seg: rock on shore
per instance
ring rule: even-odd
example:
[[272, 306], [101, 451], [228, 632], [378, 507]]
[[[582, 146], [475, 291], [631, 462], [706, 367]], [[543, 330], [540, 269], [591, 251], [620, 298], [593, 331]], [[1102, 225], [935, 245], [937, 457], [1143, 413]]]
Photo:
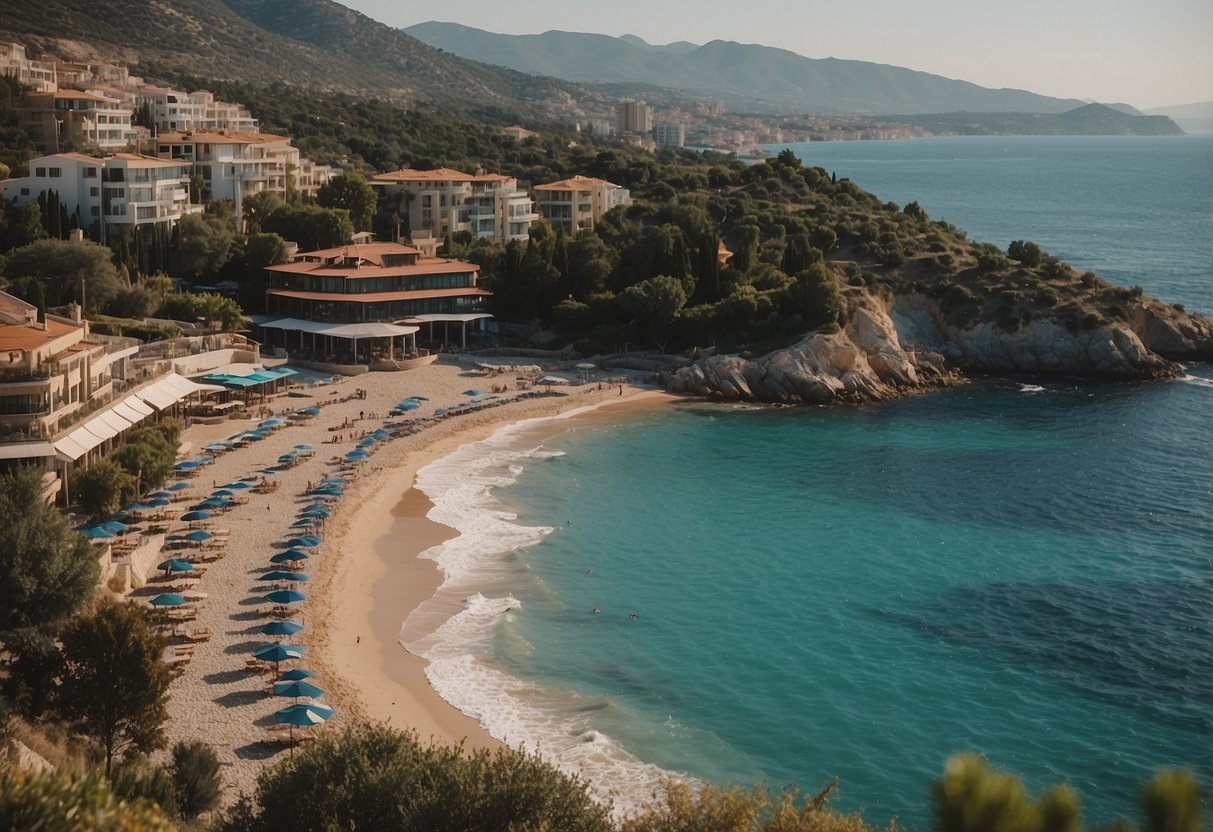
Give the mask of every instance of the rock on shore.
[[880, 295], [865, 292], [848, 297], [844, 326], [836, 333], [811, 333], [797, 344], [752, 360], [734, 356], [714, 356], [673, 372], [667, 380], [670, 391], [708, 397], [794, 403], [879, 401], [911, 392], [961, 382], [965, 371], [1064, 375], [1126, 379], [1166, 378], [1180, 372], [1170, 359], [1213, 359], [1213, 322], [1148, 299], [1136, 306], [1124, 321], [1103, 322], [1089, 327], [1068, 326], [1054, 317], [1039, 317], [1009, 332], [988, 321], [962, 328], [950, 325], [934, 300], [920, 295]]

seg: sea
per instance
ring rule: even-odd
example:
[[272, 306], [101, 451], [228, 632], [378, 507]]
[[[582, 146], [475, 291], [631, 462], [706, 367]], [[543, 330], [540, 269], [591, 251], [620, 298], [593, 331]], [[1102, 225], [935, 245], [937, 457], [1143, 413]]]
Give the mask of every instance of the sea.
[[[429, 516], [460, 534], [425, 554], [439, 563], [464, 610], [443, 623], [410, 615], [401, 629], [401, 645], [431, 659], [428, 676], [438, 692], [498, 736], [580, 774], [622, 814], [646, 802], [665, 778], [814, 791], [836, 779], [836, 808], [916, 832], [931, 828], [931, 788], [951, 754], [972, 750], [1034, 791], [1065, 782], [1080, 794], [1086, 823], [1140, 818], [1139, 791], [1156, 769], [1184, 766], [1213, 788], [1213, 369], [1192, 363], [1174, 382], [1093, 383], [1071, 378], [988, 377], [958, 388], [865, 407], [769, 407], [687, 401], [654, 408], [585, 413], [515, 425], [423, 468], [416, 482], [435, 504]], [[1071, 264], [1193, 310], [1213, 314], [1213, 135], [1170, 138], [982, 137], [789, 145], [800, 158], [902, 205], [912, 200], [981, 241], [1031, 240]]]

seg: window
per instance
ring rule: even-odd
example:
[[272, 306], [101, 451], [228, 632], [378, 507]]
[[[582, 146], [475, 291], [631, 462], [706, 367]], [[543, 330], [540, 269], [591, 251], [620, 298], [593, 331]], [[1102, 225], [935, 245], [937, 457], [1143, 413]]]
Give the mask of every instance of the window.
[[88, 167], [84, 169], [83, 178], [97, 178], [97, 167]]
[[94, 205], [90, 207], [90, 214], [94, 217], [98, 217], [100, 212], [99, 207]]
[[20, 190], [20, 196], [30, 196], [30, 189], [27, 187], [22, 187]]
[[35, 170], [35, 176], [39, 178], [46, 178], [46, 167], [36, 167]]
[[100, 190], [98, 187], [90, 187], [89, 192], [90, 197], [95, 197], [99, 196]]
[[49, 167], [49, 176], [52, 178], [58, 178], [62, 176], [61, 168], [57, 167]]

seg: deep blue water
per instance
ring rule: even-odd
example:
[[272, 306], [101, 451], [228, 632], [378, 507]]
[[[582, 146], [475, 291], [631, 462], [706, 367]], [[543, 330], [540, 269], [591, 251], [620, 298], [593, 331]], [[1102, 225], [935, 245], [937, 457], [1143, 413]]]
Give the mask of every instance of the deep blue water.
[[[492, 600], [511, 592], [521, 606], [488, 601], [480, 637], [453, 639], [452, 656], [469, 651], [493, 673], [476, 695], [466, 672], [435, 683], [497, 730], [611, 783], [624, 804], [651, 788], [657, 767], [721, 783], [794, 783], [808, 791], [839, 777], [841, 805], [879, 823], [894, 815], [911, 831], [930, 826], [929, 788], [950, 753], [974, 749], [1037, 789], [1065, 780], [1080, 791], [1089, 823], [1137, 815], [1136, 794], [1154, 769], [1185, 765], [1213, 785], [1213, 462], [1207, 418], [1213, 407], [1213, 369], [1194, 365], [1183, 382], [1098, 385], [1051, 379], [1032, 392], [1019, 380], [991, 381], [872, 407], [768, 409], [688, 403], [638, 416], [578, 419], [520, 430], [451, 461], [427, 489], [440, 508], [461, 500], [493, 521], [461, 520], [466, 541], [500, 539], [503, 522], [529, 543], [501, 557], [485, 542], [481, 571], [465, 564], [460, 579]], [[1119, 280], [1105, 245], [1112, 240], [1122, 272], [1167, 301], [1211, 310], [1213, 137], [1198, 139], [967, 139], [796, 146], [806, 158], [902, 204], [911, 199], [983, 240], [1032, 239], [1075, 265]], [[454, 483], [472, 478], [484, 490], [456, 497]]]

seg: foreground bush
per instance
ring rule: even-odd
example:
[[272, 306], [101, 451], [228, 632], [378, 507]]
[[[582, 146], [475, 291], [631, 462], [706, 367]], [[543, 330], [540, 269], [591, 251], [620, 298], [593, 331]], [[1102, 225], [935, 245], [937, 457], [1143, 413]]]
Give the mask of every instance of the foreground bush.
[[338, 829], [383, 832], [468, 832], [472, 830], [560, 830], [564, 832], [607, 832], [612, 829], [608, 809], [590, 799], [584, 782], [568, 776], [532, 755], [507, 750], [464, 753], [458, 748], [421, 745], [415, 733], [400, 733], [382, 726], [363, 725], [319, 738], [313, 746], [295, 753], [260, 776], [254, 796], [243, 796], [215, 825], [220, 832], [269, 832], [286, 829], [296, 832], [324, 832]]
[[116, 797], [99, 774], [94, 773], [78, 776], [61, 772], [28, 773], [15, 769], [0, 771], [0, 828], [9, 832], [140, 832], [172, 832], [175, 828], [154, 803], [138, 800], [127, 803]]

